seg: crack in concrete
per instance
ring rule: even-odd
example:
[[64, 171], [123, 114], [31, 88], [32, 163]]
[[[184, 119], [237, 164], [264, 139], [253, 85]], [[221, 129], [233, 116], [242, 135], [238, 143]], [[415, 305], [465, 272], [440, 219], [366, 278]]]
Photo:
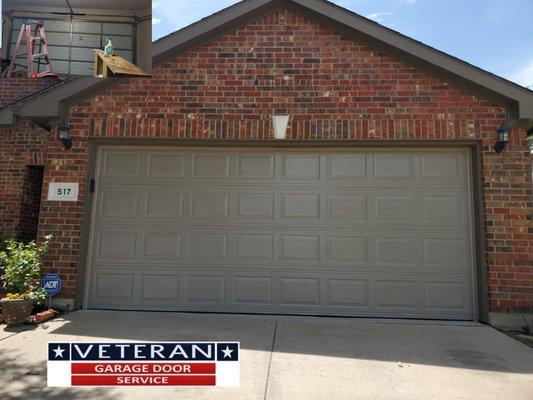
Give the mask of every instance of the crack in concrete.
[[268, 388], [270, 376], [272, 360], [275, 347], [276, 338], [277, 334], [277, 331], [279, 320], [276, 320], [276, 323], [274, 329], [272, 343], [271, 350], [268, 367], [265, 386], [264, 396], [264, 400], [268, 399], [267, 398], [268, 392]]

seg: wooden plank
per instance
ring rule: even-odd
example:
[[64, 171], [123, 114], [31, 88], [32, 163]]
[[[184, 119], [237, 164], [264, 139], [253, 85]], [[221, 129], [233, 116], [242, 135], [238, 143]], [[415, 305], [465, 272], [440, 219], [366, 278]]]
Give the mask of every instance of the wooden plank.
[[95, 59], [94, 64], [95, 68], [94, 72], [95, 76], [112, 77], [142, 76], [151, 76], [139, 67], [117, 55], [109, 56], [105, 55], [104, 51], [95, 49]]

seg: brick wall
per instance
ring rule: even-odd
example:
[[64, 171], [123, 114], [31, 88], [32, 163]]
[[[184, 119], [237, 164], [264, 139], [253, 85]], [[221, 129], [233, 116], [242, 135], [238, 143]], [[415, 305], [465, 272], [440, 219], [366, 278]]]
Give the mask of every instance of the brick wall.
[[0, 108], [12, 103], [31, 94], [51, 86], [57, 83], [57, 79], [53, 78], [36, 79], [24, 78], [20, 78], [18, 79], [0, 79]]
[[[486, 216], [487, 241], [485, 245], [490, 283], [490, 306], [493, 311], [533, 311], [533, 237], [530, 160], [525, 143], [525, 131], [513, 131], [509, 149], [498, 156], [492, 149], [497, 128], [505, 119], [505, 111], [480, 98], [319, 26], [300, 16], [281, 10], [155, 69], [151, 79], [135, 79], [102, 92], [72, 108], [70, 120], [76, 147], [65, 152], [55, 140], [40, 142], [22, 128], [9, 130], [3, 149], [12, 158], [6, 163], [0, 162], [0, 176], [13, 181], [10, 167], [17, 171], [20, 160], [6, 143], [31, 143], [35, 153], [42, 155], [46, 168], [44, 181], [75, 180], [80, 182], [82, 199], [87, 171], [87, 152], [89, 139], [95, 137], [159, 138], [210, 140], [264, 141], [273, 139], [271, 114], [286, 113], [292, 115], [287, 141], [342, 141], [353, 144], [358, 140], [477, 140], [483, 147], [483, 188]], [[41, 207], [40, 235], [56, 230], [58, 237], [49, 259], [51, 268], [62, 274], [65, 280], [63, 296], [73, 296], [75, 289], [84, 203], [51, 203], [44, 200]], [[9, 203], [8, 211], [0, 211], [0, 221], [16, 211], [16, 203]]]

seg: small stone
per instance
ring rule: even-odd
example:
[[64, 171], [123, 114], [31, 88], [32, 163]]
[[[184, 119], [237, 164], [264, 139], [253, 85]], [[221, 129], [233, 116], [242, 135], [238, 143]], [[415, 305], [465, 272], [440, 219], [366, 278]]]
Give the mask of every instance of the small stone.
[[29, 370], [31, 371], [27, 371], [26, 374], [27, 375], [40, 375], [40, 372], [35, 370]]
[[403, 368], [403, 363], [402, 362], [398, 362], [398, 367]]

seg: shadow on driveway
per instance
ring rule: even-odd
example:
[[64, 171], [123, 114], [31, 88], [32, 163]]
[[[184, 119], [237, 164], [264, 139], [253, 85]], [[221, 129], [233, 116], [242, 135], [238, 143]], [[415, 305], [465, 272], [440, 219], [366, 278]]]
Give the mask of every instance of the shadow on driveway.
[[92, 340], [102, 338], [121, 340], [221, 340], [239, 340], [242, 348], [270, 352], [272, 348], [279, 353], [295, 353], [328, 357], [397, 362], [479, 370], [524, 373], [533, 373], [533, 350], [490, 327], [479, 324], [426, 322], [422, 321], [403, 321], [397, 324], [393, 321], [344, 318], [285, 317], [268, 316], [138, 312], [106, 311], [80, 311], [64, 316], [65, 323], [51, 325], [51, 334], [74, 337], [81, 336]]

